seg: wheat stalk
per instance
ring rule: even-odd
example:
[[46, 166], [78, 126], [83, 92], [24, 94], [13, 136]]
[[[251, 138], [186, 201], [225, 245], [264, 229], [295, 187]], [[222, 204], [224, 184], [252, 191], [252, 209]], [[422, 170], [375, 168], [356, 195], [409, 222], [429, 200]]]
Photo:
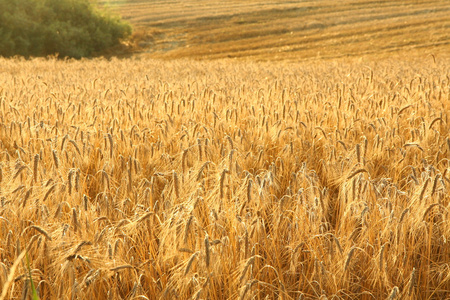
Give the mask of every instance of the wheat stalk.
[[173, 170], [173, 178], [174, 188], [175, 194], [177, 198], [180, 198], [180, 192], [179, 181], [177, 173]]
[[251, 265], [253, 265], [257, 256], [255, 255], [251, 257], [247, 260], [247, 261], [241, 274], [240, 280], [238, 281], [242, 283], [243, 280], [247, 273], [247, 271]]
[[73, 208], [72, 211], [72, 219], [74, 228], [74, 232], [77, 232], [79, 227], [78, 219], [77, 214], [77, 212], [75, 208]]
[[128, 269], [134, 269], [134, 267], [128, 264], [127, 265], [123, 265], [112, 268], [110, 270], [114, 272], [117, 272], [121, 270]]
[[188, 219], [186, 223], [184, 237], [184, 243], [186, 244], [188, 239], [191, 225], [193, 221], [194, 217], [192, 214]]
[[128, 164], [127, 162], [128, 179], [128, 192], [131, 193], [132, 189], [132, 184], [133, 180], [132, 173], [132, 168], [131, 157], [130, 155], [129, 162]]
[[444, 209], [446, 209], [442, 204], [438, 203], [434, 203], [429, 206], [428, 207], [425, 211], [423, 215], [422, 220], [426, 221], [425, 220], [427, 215], [434, 207], [439, 206], [443, 208]]
[[197, 181], [198, 181], [202, 178], [204, 170], [206, 167], [207, 166], [212, 162], [210, 161], [205, 161], [207, 162], [203, 163], [199, 170], [197, 177]]
[[397, 286], [395, 286], [392, 290], [389, 296], [389, 300], [397, 299], [399, 291], [399, 290]]
[[442, 121], [442, 118], [440, 117], [436, 117], [438, 118], [433, 119], [428, 128], [430, 130], [435, 123], [439, 121], [443, 122]]
[[424, 184], [421, 190], [419, 197], [419, 201], [422, 201], [423, 198], [428, 185], [431, 180], [432, 179], [428, 178], [427, 179]]
[[33, 187], [32, 187], [28, 189], [24, 197], [24, 199], [22, 205], [24, 208], [26, 205], [27, 201], [31, 195], [33, 190]]
[[227, 169], [224, 169], [221, 174], [219, 182], [219, 189], [220, 195], [220, 199], [223, 199], [224, 195], [224, 188], [225, 174], [229, 172], [228, 171]]
[[435, 177], [432, 188], [431, 196], [433, 196], [435, 194], [437, 186], [438, 181], [440, 178], [440, 174], [437, 174]]
[[23, 170], [27, 168], [27, 166], [25, 165], [23, 165], [19, 167], [14, 176], [13, 179], [14, 180], [20, 175]]
[[205, 259], [206, 267], [209, 268], [210, 266], [210, 256], [211, 258], [210, 249], [210, 243], [208, 234], [207, 233], [204, 240], [205, 246]]
[[187, 162], [186, 162], [188, 150], [186, 148], [184, 151], [183, 149], [182, 160], [182, 173], [185, 174], [186, 174], [186, 166]]
[[404, 107], [398, 111], [398, 115], [399, 115], [407, 109], [411, 107], [412, 107], [412, 105], [408, 105]]
[[414, 288], [416, 284], [416, 270], [414, 267], [412, 273], [411, 271], [411, 276], [409, 281], [408, 284], [409, 288], [408, 289], [408, 296], [412, 296], [411, 295], [413, 292]]
[[63, 138], [61, 145], [60, 151], [62, 152], [64, 148], [65, 144], [66, 140], [67, 142], [68, 137], [67, 133]]
[[385, 243], [381, 248], [380, 252], [379, 261], [379, 268], [382, 272], [384, 271], [383, 264], [383, 260], [385, 248]]
[[109, 132], [107, 135], [110, 146], [110, 156], [111, 160], [113, 156], [113, 149], [114, 145], [112, 136]]
[[190, 259], [189, 259], [187, 264], [186, 267], [184, 274], [186, 276], [189, 272], [191, 268], [194, 261], [198, 255], [199, 253], [199, 251], [195, 252], [195, 253], [191, 255]]
[[[36, 182], [37, 182], [38, 170], [38, 165], [40, 158], [39, 154], [36, 154], [34, 157], [33, 175], [33, 181]], [[0, 181], [1, 183], [1, 178]]]
[[346, 261], [344, 267], [344, 271], [348, 271], [347, 270], [350, 264], [350, 262], [353, 256], [356, 249], [356, 247], [352, 247], [349, 252], [347, 256]]
[[252, 182], [252, 181], [253, 180], [249, 179], [247, 185], [247, 202], [250, 203], [251, 199]]
[[46, 239], [51, 241], [52, 239], [51, 237], [43, 228], [36, 225], [32, 225], [26, 228], [22, 231], [22, 235], [23, 235], [25, 231], [29, 229], [33, 229], [37, 231], [41, 234], [45, 236]]
[[409, 208], [405, 208], [407, 209], [404, 209], [399, 219], [399, 224], [401, 224], [406, 214], [407, 213], [411, 210]]
[[202, 155], [202, 148], [201, 139], [197, 139], [198, 144], [199, 160], [200, 161], [202, 161], [203, 160]]
[[92, 242], [88, 241], [82, 241], [82, 242], [78, 244], [76, 248], [74, 249], [73, 254], [77, 254], [84, 246], [87, 246], [92, 245]]
[[52, 152], [55, 168], [58, 169], [59, 167], [59, 161], [58, 157], [57, 152], [56, 150], [52, 150]]
[[361, 153], [360, 144], [356, 144], [356, 147], [357, 161], [360, 165], [361, 163]]
[[350, 174], [347, 178], [347, 180], [351, 179], [352, 178], [358, 174], [361, 173], [368, 173], [368, 171], [366, 169], [362, 168], [360, 169], [359, 169]]
[[69, 140], [69, 144], [70, 142], [74, 147], [77, 153], [81, 156], [81, 152], [77, 144], [74, 140]]
[[56, 188], [56, 184], [55, 184], [51, 186], [48, 190], [44, 196], [43, 200], [41, 201], [45, 202], [45, 201], [48, 197], [54, 190]]

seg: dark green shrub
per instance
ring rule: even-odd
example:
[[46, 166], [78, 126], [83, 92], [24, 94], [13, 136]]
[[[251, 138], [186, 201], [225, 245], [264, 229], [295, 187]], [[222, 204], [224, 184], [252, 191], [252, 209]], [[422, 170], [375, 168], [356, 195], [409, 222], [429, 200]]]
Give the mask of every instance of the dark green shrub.
[[94, 7], [89, 0], [0, 0], [0, 56], [7, 57], [15, 55], [27, 56], [45, 56], [58, 53], [60, 57], [73, 57], [77, 58], [91, 56], [119, 44], [120, 40], [131, 34], [131, 29], [130, 25], [111, 15], [101, 11]]

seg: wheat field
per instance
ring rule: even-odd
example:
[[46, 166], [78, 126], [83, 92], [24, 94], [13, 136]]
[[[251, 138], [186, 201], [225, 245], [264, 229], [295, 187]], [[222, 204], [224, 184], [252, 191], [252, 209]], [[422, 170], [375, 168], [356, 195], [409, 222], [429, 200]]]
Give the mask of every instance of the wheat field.
[[29, 299], [35, 290], [41, 299], [442, 299], [450, 296], [449, 158], [450, 58], [443, 56], [425, 56], [418, 59], [349, 60], [321, 61], [313, 63], [212, 61], [131, 59], [117, 60], [0, 59], [0, 217], [0, 299]]

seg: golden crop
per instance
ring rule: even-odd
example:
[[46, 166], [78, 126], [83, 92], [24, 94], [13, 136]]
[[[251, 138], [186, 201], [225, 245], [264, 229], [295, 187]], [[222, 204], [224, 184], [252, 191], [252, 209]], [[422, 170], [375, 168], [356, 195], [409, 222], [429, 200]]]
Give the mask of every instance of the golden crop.
[[449, 157], [450, 59], [430, 56], [415, 60], [347, 61], [304, 63], [211, 62], [138, 60], [108, 60], [1, 59], [0, 82], [0, 284], [3, 288], [0, 299], [25, 299], [31, 294], [30, 275], [41, 299], [320, 299], [438, 299], [450, 296]]

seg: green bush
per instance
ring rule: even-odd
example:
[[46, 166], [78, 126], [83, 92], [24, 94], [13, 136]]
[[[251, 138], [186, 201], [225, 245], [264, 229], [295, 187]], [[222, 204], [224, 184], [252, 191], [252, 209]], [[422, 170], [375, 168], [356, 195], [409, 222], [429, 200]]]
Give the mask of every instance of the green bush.
[[91, 56], [119, 44], [121, 40], [132, 34], [130, 25], [111, 15], [96, 9], [89, 0], [0, 0], [0, 56], [7, 57], [17, 55], [26, 56], [45, 56], [58, 53], [60, 57], [72, 57], [77, 58]]

